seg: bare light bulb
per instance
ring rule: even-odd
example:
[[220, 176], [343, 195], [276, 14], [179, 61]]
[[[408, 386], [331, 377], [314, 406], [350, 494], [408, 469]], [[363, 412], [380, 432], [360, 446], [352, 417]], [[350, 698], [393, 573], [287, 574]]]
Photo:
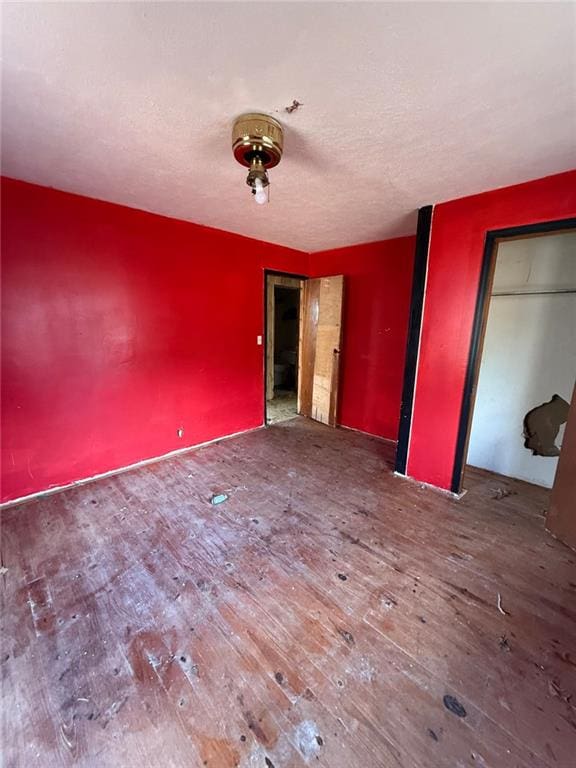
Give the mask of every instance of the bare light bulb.
[[268, 196], [267, 191], [262, 182], [261, 178], [256, 178], [254, 188], [254, 196], [256, 203], [260, 204], [264, 204], [268, 202]]

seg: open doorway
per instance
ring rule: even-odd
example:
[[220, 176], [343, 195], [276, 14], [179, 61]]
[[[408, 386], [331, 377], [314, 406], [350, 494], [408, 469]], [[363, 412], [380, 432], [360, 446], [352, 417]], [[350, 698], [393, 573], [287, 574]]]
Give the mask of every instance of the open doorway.
[[556, 231], [531, 236], [498, 238], [494, 244], [485, 296], [483, 333], [479, 341], [480, 357], [467, 452], [467, 464], [548, 488], [553, 485], [573, 390], [576, 370], [576, 231]]
[[298, 413], [299, 340], [300, 336], [300, 320], [302, 279], [296, 276], [266, 273], [266, 424], [272, 424], [294, 418]]
[[266, 330], [265, 374], [265, 416], [267, 424], [274, 424], [301, 415], [333, 427], [337, 425], [344, 277], [340, 275], [310, 278], [265, 271], [265, 308]]

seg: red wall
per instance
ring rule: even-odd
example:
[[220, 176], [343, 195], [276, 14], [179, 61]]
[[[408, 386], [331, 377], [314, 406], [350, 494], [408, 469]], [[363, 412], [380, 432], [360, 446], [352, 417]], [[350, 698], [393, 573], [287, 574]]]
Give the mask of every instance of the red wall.
[[341, 364], [339, 424], [394, 440], [397, 438], [405, 357], [415, 241], [413, 236], [310, 254], [310, 268], [312, 276], [345, 275], [345, 287], [342, 354]]
[[407, 472], [411, 477], [446, 489], [450, 488], [454, 462], [458, 428], [486, 231], [576, 216], [576, 170], [530, 182], [436, 205], [433, 212], [419, 362], [417, 376]]
[[[2, 501], [86, 477], [211, 439], [263, 424], [263, 347], [256, 345], [256, 336], [263, 333], [263, 268], [307, 273], [307, 254], [191, 224], [11, 180], [2, 179], [3, 354], [2, 364]], [[184, 439], [177, 438], [177, 428], [184, 427]]]

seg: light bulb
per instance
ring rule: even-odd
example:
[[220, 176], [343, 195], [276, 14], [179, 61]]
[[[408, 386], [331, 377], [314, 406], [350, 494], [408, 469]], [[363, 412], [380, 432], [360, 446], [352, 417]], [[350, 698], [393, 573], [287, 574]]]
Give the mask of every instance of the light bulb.
[[260, 204], [264, 204], [268, 202], [268, 196], [266, 188], [264, 187], [261, 178], [256, 178], [254, 187], [255, 191], [254, 196], [256, 203]]

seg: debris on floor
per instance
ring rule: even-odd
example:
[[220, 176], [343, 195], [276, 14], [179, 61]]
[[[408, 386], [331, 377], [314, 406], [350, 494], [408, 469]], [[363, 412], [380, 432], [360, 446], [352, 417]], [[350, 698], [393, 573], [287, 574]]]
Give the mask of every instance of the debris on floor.
[[297, 725], [293, 733], [293, 740], [297, 746], [299, 751], [303, 756], [307, 762], [319, 753], [319, 747], [323, 746], [324, 741], [318, 734], [318, 728], [315, 722], [311, 720], [304, 720]]
[[575, 708], [571, 701], [572, 697], [572, 694], [569, 694], [564, 691], [556, 680], [550, 680], [548, 684], [549, 691], [552, 696], [559, 698], [567, 704], [572, 708]]
[[499, 487], [493, 492], [492, 498], [496, 500], [500, 500], [509, 496], [517, 495], [517, 491], [513, 491], [503, 488]]
[[0, 576], [1, 576], [5, 575], [8, 571], [8, 568], [4, 566], [1, 566], [0, 569]]
[[457, 716], [462, 718], [466, 717], [467, 713], [466, 710], [456, 697], [446, 694], [443, 698], [443, 702], [445, 707], [451, 712]]
[[499, 612], [504, 615], [508, 616], [510, 615], [502, 606], [502, 601], [501, 594], [497, 592], [497, 607]]
[[343, 629], [338, 629], [338, 632], [348, 645], [354, 645], [354, 638], [352, 634], [348, 631]]
[[506, 652], [510, 652], [511, 648], [507, 639], [506, 635], [502, 635], [499, 639], [498, 643], [501, 650]]
[[213, 494], [211, 498], [210, 499], [210, 503], [213, 505], [218, 505], [228, 500], [229, 498], [228, 494], [224, 493], [220, 493], [218, 494]]

